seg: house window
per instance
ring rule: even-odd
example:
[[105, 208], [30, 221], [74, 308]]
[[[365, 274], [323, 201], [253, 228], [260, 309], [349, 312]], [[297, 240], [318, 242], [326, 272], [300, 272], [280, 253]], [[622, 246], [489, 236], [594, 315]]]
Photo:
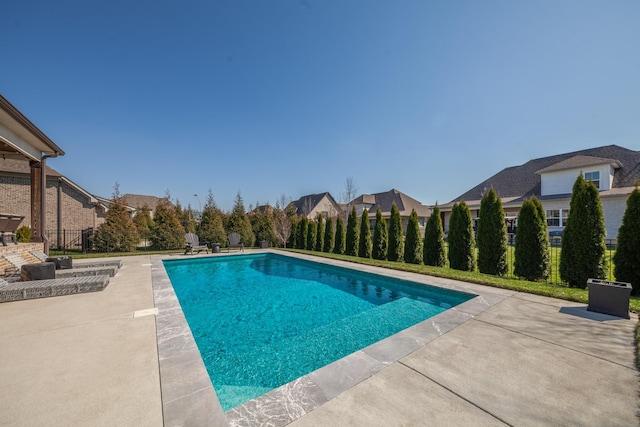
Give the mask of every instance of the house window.
[[584, 180], [592, 182], [599, 190], [600, 186], [600, 176], [599, 171], [594, 171], [596, 172], [586, 172], [584, 175]]
[[547, 210], [546, 214], [547, 218], [547, 225], [551, 227], [555, 227], [566, 226], [567, 221], [569, 216], [569, 209], [558, 209], [556, 210]]

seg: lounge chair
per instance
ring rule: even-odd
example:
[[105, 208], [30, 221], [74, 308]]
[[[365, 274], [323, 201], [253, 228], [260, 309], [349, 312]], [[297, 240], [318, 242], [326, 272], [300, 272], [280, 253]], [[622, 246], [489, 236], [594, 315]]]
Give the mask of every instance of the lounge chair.
[[184, 235], [186, 241], [185, 256], [189, 251], [192, 255], [194, 250], [196, 250], [198, 254], [204, 249], [208, 255], [208, 246], [205, 244], [200, 244], [198, 235], [192, 233], [188, 233]]
[[101, 291], [106, 288], [109, 282], [109, 276], [103, 275], [98, 276], [78, 277], [29, 281], [20, 281], [8, 282], [0, 277], [0, 302], [6, 302], [30, 299], [65, 295], [88, 292]]
[[7, 246], [7, 237], [15, 244], [17, 245], [16, 232], [25, 216], [12, 215], [8, 214], [0, 214], [0, 238], [4, 246]]
[[241, 249], [242, 252], [244, 252], [244, 246], [242, 242], [241, 241], [241, 236], [238, 232], [233, 232], [228, 235], [228, 241], [227, 248], [229, 253], [231, 248], [237, 248]]
[[[72, 268], [82, 268], [105, 267], [115, 267], [118, 269], [122, 267], [122, 261], [118, 259], [112, 260], [92, 261], [76, 262], [72, 262]], [[29, 252], [36, 258], [43, 262], [50, 260], [57, 257], [51, 257], [39, 250], [33, 250]], [[58, 268], [57, 264], [55, 268]]]
[[[115, 265], [113, 266], [104, 266], [80, 268], [75, 268], [59, 270], [55, 270], [55, 275], [56, 279], [63, 278], [85, 276], [90, 276], [107, 275], [113, 277], [117, 273], [118, 269]], [[14, 275], [19, 275], [22, 266], [26, 264], [31, 264], [19, 255], [17, 254], [7, 254], [3, 256], [14, 268]]]

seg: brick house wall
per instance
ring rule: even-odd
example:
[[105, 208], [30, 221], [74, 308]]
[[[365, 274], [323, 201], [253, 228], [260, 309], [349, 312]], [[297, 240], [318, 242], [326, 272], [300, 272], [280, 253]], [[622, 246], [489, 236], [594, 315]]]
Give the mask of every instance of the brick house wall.
[[[53, 245], [58, 228], [58, 203], [61, 207], [60, 218], [60, 229], [77, 231], [97, 227], [104, 222], [104, 210], [92, 203], [89, 195], [83, 193], [63, 179], [54, 176], [47, 178], [46, 201], [46, 229]], [[25, 217], [21, 224], [23, 226], [31, 226], [30, 193], [30, 176], [23, 174], [0, 174], [0, 212], [21, 215]]]

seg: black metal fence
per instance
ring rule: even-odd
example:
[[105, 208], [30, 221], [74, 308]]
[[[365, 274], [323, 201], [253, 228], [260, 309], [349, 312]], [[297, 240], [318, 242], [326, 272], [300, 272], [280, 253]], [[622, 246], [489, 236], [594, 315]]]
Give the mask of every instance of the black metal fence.
[[[84, 230], [50, 230], [46, 232], [49, 242], [49, 247], [57, 253], [113, 253], [112, 246], [107, 242], [99, 248], [94, 244], [94, 228]], [[557, 284], [562, 284], [559, 271], [562, 237], [553, 235], [550, 239], [550, 246], [549, 250], [551, 265], [551, 273], [546, 283]], [[184, 246], [172, 248], [158, 248], [154, 243], [150, 232], [138, 233], [139, 239], [135, 250], [139, 252], [165, 250], [183, 250]], [[613, 258], [616, 247], [616, 239], [607, 239], [606, 243], [607, 249], [606, 253], [607, 273], [605, 279], [610, 280], [615, 280]], [[516, 278], [513, 272], [513, 267], [515, 258], [514, 237], [511, 233], [508, 239], [507, 261], [509, 266], [506, 278]]]

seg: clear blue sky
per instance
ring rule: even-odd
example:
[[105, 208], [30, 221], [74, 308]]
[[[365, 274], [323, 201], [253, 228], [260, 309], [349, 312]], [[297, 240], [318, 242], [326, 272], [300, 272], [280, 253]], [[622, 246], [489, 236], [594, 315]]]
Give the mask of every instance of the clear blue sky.
[[281, 194], [296, 199], [302, 195], [330, 191], [337, 199], [351, 176], [362, 194], [398, 189], [426, 204], [446, 203], [505, 167], [522, 164], [530, 159], [609, 144], [640, 150], [640, 1], [521, 1], [231, 0], [41, 1], [5, 1], [0, 8], [0, 92], [67, 153], [48, 164], [96, 196], [110, 197], [117, 181], [121, 192], [162, 196], [167, 191], [184, 206], [203, 204], [210, 188], [219, 206], [229, 211], [239, 190], [246, 205], [276, 201]]

